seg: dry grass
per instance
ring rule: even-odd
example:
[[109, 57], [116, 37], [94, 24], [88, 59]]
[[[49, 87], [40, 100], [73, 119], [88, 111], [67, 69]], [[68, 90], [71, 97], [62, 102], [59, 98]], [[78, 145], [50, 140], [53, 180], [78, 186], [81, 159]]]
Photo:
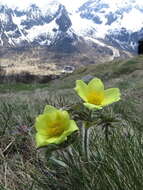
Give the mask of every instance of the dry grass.
[[63, 69], [58, 69], [55, 63], [40, 63], [39, 58], [27, 58], [24, 60], [19, 59], [21, 58], [17, 58], [17, 61], [5, 58], [4, 60], [4, 58], [0, 60], [1, 64], [0, 62], [1, 69], [2, 68], [6, 75], [12, 75], [19, 74], [25, 72], [27, 72], [33, 75], [51, 75], [57, 75], [61, 74], [62, 70]]
[[113, 53], [108, 50], [106, 53], [106, 48], [102, 50], [102, 47], [98, 47], [94, 48], [92, 43], [90, 42], [87, 46], [80, 44], [79, 48], [79, 52], [77, 52], [70, 54], [54, 52], [49, 51], [47, 48], [40, 48], [40, 47], [28, 49], [21, 51], [17, 51], [6, 49], [3, 53], [0, 58], [0, 64], [1, 68], [5, 71], [6, 75], [17, 74], [21, 73], [22, 72], [29, 72], [30, 74], [37, 75], [57, 75], [61, 74], [62, 70], [63, 70], [64, 66], [68, 65], [73, 66], [76, 68], [78, 68], [83, 65], [98, 64], [110, 61]]

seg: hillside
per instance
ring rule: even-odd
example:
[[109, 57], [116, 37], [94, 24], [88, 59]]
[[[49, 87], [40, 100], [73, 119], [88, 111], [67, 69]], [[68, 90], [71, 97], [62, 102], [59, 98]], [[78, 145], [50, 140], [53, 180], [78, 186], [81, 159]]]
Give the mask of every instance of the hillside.
[[[143, 60], [143, 56], [137, 56], [123, 61], [121, 60], [117, 60], [100, 64], [92, 64], [84, 65], [80, 64], [80, 68], [75, 71], [71, 74], [66, 74], [60, 77], [60, 79], [54, 80], [49, 83], [45, 84], [45, 86], [50, 86], [50, 92], [52, 88], [52, 87], [57, 90], [62, 88], [67, 89], [73, 88], [76, 80], [81, 78], [87, 75], [91, 75], [94, 77], [98, 77], [102, 79], [107, 85], [116, 85], [124, 91], [124, 90], [129, 89], [127, 90], [132, 90], [132, 88], [138, 88], [138, 85], [142, 84], [142, 79], [143, 63], [142, 65]], [[66, 81], [70, 81], [70, 83], [66, 83]], [[48, 91], [48, 88], [44, 89]], [[12, 88], [12, 83], [11, 86]]]
[[13, 81], [18, 78], [21, 82], [25, 82], [29, 80], [30, 83], [33, 79], [37, 78], [37, 81], [42, 82], [48, 82], [48, 79], [53, 78], [59, 77], [63, 72], [66, 72], [65, 68], [69, 66], [72, 70], [77, 70], [81, 66], [87, 66], [93, 64], [98, 64], [110, 61], [116, 59], [123, 59], [133, 57], [132, 53], [121, 51], [117, 49], [110, 46], [106, 47], [104, 43], [98, 44], [98, 40], [90, 40], [90, 39], [85, 42], [81, 41], [78, 45], [78, 51], [71, 54], [67, 53], [54, 52], [47, 49], [47, 47], [40, 47], [20, 49], [11, 48], [7, 49], [0, 49], [0, 81], [2, 82], [5, 76], [7, 84], [9, 78], [10, 81]]
[[[59, 79], [53, 80], [48, 83], [42, 84], [34, 83], [30, 84], [18, 83], [14, 83], [0, 84], [2, 96], [10, 95], [14, 93], [14, 96], [17, 96], [17, 93], [23, 94], [29, 99], [34, 93], [35, 99], [40, 93], [41, 99], [47, 98], [45, 96], [46, 93], [49, 96], [56, 93], [57, 95], [60, 94], [64, 94], [68, 93], [73, 94], [73, 90], [75, 83], [76, 80], [87, 76], [90, 75], [93, 77], [97, 77], [102, 79], [107, 87], [114, 86], [120, 88], [122, 92], [123, 97], [125, 97], [122, 101], [126, 101], [126, 97], [128, 99], [128, 102], [131, 101], [131, 104], [135, 102], [140, 106], [141, 104], [138, 102], [142, 101], [142, 96], [143, 78], [142, 80], [143, 72], [143, 56], [138, 56], [131, 59], [129, 59], [122, 61], [118, 60], [101, 64], [89, 64], [88, 66], [84, 65], [71, 74], [66, 74], [60, 77]], [[23, 96], [22, 94], [21, 99]], [[24, 90], [29, 90], [27, 91]]]
[[[83, 66], [71, 74], [67, 74], [57, 79], [44, 84], [40, 84], [34, 83], [30, 84], [18, 83], [0, 84], [0, 155], [0, 187], [5, 190], [22, 190], [26, 189], [31, 190], [47, 190], [56, 189], [61, 190], [65, 189], [74, 190], [117, 190], [124, 189], [128, 190], [133, 189], [138, 190], [143, 188], [143, 176], [142, 169], [138, 169], [143, 166], [142, 139], [142, 126], [143, 120], [142, 116], [143, 108], [143, 55], [122, 61], [118, 60], [102, 64]], [[116, 87], [120, 88], [122, 96], [121, 101], [115, 103], [103, 109], [99, 114], [103, 121], [103, 124], [112, 124], [109, 134], [109, 138], [107, 141], [105, 132], [101, 125], [91, 128], [89, 148], [92, 153], [88, 164], [80, 153], [80, 135], [75, 143], [68, 148], [63, 148], [55, 152], [49, 160], [46, 160], [44, 156], [44, 150], [35, 150], [34, 135], [35, 133], [34, 124], [36, 116], [40, 114], [46, 104], [50, 104], [59, 108], [63, 108], [67, 110], [72, 114], [79, 126], [81, 122], [81, 118], [90, 116], [87, 110], [79, 106], [80, 101], [73, 89], [77, 79], [83, 79], [90, 77], [98, 77], [105, 83], [105, 88], [111, 87]], [[78, 113], [79, 107], [81, 112]]]
[[[101, 64], [90, 64], [87, 66], [82, 66], [71, 74], [66, 74], [62, 75], [59, 79], [52, 80], [47, 83], [37, 83], [33, 81], [31, 84], [21, 83], [7, 82], [9, 83], [0, 84], [0, 97], [5, 99], [5, 98], [9, 97], [9, 100], [13, 102], [18, 97], [20, 101], [32, 101], [32, 104], [38, 100], [38, 102], [44, 101], [49, 98], [56, 96], [63, 96], [68, 100], [76, 97], [73, 89], [75, 86], [75, 81], [79, 79], [85, 78], [89, 78], [98, 77], [104, 81], [106, 88], [111, 87], [117, 87], [121, 89], [122, 95], [122, 99], [119, 104], [126, 107], [128, 105], [129, 110], [132, 106], [139, 115], [142, 113], [143, 109], [142, 105], [143, 99], [143, 56], [136, 56], [136, 57], [122, 61], [118, 60]], [[68, 98], [67, 96], [68, 93]]]

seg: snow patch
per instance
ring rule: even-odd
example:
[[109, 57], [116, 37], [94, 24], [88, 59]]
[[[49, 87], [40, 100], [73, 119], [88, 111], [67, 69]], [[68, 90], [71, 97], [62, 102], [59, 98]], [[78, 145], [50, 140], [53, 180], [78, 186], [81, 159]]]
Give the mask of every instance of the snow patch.
[[26, 20], [26, 15], [18, 17], [15, 15], [12, 17], [13, 22], [17, 25], [18, 25], [19, 28], [23, 28], [21, 24], [22, 21], [25, 20]]
[[4, 13], [0, 13], [0, 19], [3, 23], [7, 23], [9, 20], [8, 16]]
[[39, 0], [41, 1], [33, 0], [23, 0], [25, 1], [19, 0], [0, 0], [0, 4], [5, 5], [6, 5], [11, 8], [13, 9], [24, 10], [28, 10], [31, 5], [34, 4], [36, 5], [42, 10], [43, 14], [48, 13], [50, 15], [51, 15], [57, 11], [59, 7], [59, 2], [56, 0]]
[[85, 18], [81, 18], [79, 14], [77, 13], [74, 14], [70, 15], [70, 19], [72, 20], [72, 28], [75, 32], [77, 34], [80, 36], [96, 36], [98, 38], [104, 38], [107, 32], [108, 28], [107, 24], [106, 27], [104, 24], [102, 25], [95, 24], [92, 20], [89, 20]]
[[86, 40], [88, 40], [92, 41], [97, 44], [98, 44], [103, 47], [106, 47], [112, 50], [113, 54], [113, 57], [112, 55], [111, 59], [112, 61], [115, 57], [116, 58], [120, 56], [120, 54], [119, 50], [109, 45], [107, 45], [104, 43], [96, 39], [94, 39], [90, 37], [85, 37]]
[[135, 32], [141, 29], [142, 26], [143, 28], [143, 13], [142, 13], [138, 10], [134, 8], [133, 8], [131, 12], [127, 13], [124, 13], [123, 18], [121, 21], [121, 26], [127, 29], [128, 30], [132, 30], [130, 31]]
[[55, 24], [55, 20], [53, 20], [53, 21], [47, 24], [36, 26], [34, 26], [30, 29], [25, 31], [28, 33], [26, 37], [32, 42], [35, 38], [39, 36], [44, 34], [46, 36], [51, 39], [54, 38], [56, 32], [53, 31], [53, 29], [58, 29], [58, 27], [56, 23]]

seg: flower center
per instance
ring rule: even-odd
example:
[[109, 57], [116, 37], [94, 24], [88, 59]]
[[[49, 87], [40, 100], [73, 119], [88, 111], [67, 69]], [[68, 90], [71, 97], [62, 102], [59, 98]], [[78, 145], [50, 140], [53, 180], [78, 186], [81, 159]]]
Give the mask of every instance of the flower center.
[[60, 122], [54, 122], [50, 128], [48, 130], [48, 135], [51, 137], [59, 136], [64, 132], [65, 128]]
[[97, 105], [101, 105], [102, 100], [103, 102], [104, 97], [104, 93], [102, 92], [91, 92], [87, 97], [87, 99], [89, 103]]

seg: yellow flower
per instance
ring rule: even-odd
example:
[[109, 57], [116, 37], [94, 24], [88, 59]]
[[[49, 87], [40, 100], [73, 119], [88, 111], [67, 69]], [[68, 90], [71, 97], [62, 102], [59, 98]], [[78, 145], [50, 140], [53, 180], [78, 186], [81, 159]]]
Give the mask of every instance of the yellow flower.
[[103, 109], [101, 108], [112, 103], [120, 100], [120, 90], [117, 88], [110, 88], [106, 90], [104, 90], [104, 85], [100, 79], [96, 78], [94, 78], [87, 84], [81, 80], [77, 80], [76, 83], [76, 87], [75, 89], [78, 94], [85, 102], [84, 104], [87, 108], [92, 109]]
[[45, 108], [44, 113], [40, 115], [36, 118], [35, 127], [37, 131], [36, 137], [36, 141], [37, 147], [40, 147], [45, 146], [49, 144], [59, 144], [66, 140], [67, 140], [67, 136], [68, 136], [73, 133], [73, 132], [78, 130], [78, 128], [74, 120], [70, 120], [70, 118], [68, 112], [66, 111], [59, 110], [52, 106], [48, 105]]

